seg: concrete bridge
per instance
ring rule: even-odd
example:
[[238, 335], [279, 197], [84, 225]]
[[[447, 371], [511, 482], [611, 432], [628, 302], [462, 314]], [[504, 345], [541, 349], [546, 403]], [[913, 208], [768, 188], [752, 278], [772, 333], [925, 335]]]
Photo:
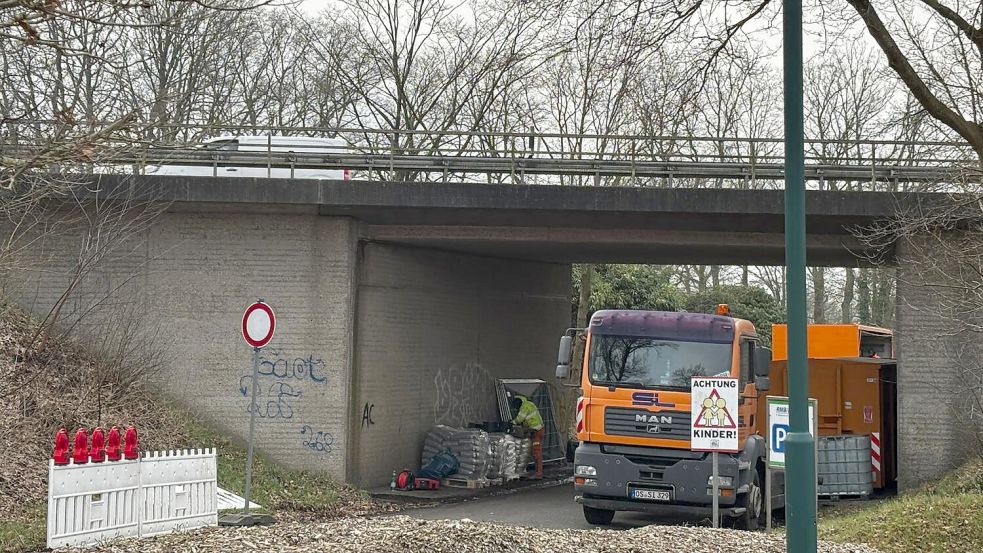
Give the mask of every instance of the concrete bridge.
[[[79, 314], [127, 281], [117, 300], [131, 303], [170, 343], [168, 362], [156, 381], [168, 394], [233, 435], [245, 435], [251, 354], [238, 333], [242, 308], [259, 296], [269, 302], [279, 314], [277, 333], [261, 364], [257, 445], [272, 458], [296, 468], [323, 471], [364, 487], [388, 482], [392, 470], [417, 464], [423, 436], [433, 424], [462, 424], [495, 416], [491, 384], [494, 378], [535, 377], [552, 380], [556, 340], [570, 322], [570, 263], [588, 262], [728, 264], [781, 264], [783, 260], [783, 199], [781, 191], [429, 184], [195, 177], [103, 176], [93, 185], [104, 191], [131, 186], [170, 206], [150, 230], [121, 247], [91, 274], [70, 306]], [[932, 294], [899, 280], [898, 307], [901, 478], [904, 486], [934, 476], [958, 462], [963, 452], [936, 390], [950, 366], [933, 344], [940, 321]], [[810, 192], [807, 197], [808, 258], [811, 265], [856, 266], [869, 256], [894, 261], [905, 254], [903, 245], [872, 249], [855, 238], [850, 229], [871, 225], [909, 204], [945, 201], [943, 197], [868, 192]], [[43, 270], [28, 276], [18, 289], [24, 303], [44, 312], [64, 290], [65, 277], [78, 253], [73, 239], [46, 239], [38, 257], [49, 260]]]

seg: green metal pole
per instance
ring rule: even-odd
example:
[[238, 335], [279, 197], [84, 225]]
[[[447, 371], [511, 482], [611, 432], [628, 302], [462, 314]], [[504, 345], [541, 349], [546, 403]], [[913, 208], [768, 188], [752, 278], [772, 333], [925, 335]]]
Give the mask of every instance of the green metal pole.
[[807, 353], [805, 206], [804, 174], [802, 0], [785, 0], [783, 9], [784, 67], [785, 183], [785, 256], [787, 272], [788, 362], [788, 390], [790, 410], [790, 432], [786, 439], [786, 501], [787, 549], [789, 553], [815, 553], [817, 548], [815, 442], [810, 432], [808, 420], [808, 376]]

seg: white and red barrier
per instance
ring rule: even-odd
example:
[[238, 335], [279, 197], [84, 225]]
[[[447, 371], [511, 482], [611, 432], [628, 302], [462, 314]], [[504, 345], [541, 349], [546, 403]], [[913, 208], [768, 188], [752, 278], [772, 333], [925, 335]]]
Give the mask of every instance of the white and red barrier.
[[881, 470], [881, 446], [880, 433], [874, 432], [870, 434], [871, 452], [871, 459], [873, 478], [876, 483], [877, 477]]
[[80, 428], [76, 433], [73, 448], [69, 452], [67, 432], [63, 429], [56, 434], [54, 454], [49, 462], [47, 535], [48, 548], [89, 545], [120, 537], [141, 537], [217, 524], [217, 471], [215, 449], [154, 452], [139, 454], [136, 429], [131, 426], [125, 430], [122, 447], [118, 428], [112, 427], [107, 438], [101, 428], [94, 429], [90, 447], [86, 429]]
[[579, 397], [576, 406], [576, 432], [578, 433], [583, 432], [584, 428], [584, 413], [585, 401], [583, 397]]

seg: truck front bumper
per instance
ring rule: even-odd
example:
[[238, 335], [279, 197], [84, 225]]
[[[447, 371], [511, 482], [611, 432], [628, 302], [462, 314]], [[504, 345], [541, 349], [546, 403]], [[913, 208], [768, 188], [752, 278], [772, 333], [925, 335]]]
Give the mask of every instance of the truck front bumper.
[[[694, 505], [684, 505], [672, 503], [663, 503], [643, 502], [625, 499], [616, 499], [579, 495], [574, 498], [576, 502], [585, 506], [604, 510], [640, 512], [673, 517], [677, 516], [708, 517], [712, 516], [712, 506]], [[747, 509], [740, 507], [726, 507], [722, 506], [718, 509], [722, 517], [736, 517], [742, 515]]]
[[[585, 499], [581, 502], [588, 506], [597, 506], [583, 502], [587, 500], [619, 505], [612, 510], [628, 510], [648, 512], [656, 512], [665, 506], [676, 512], [692, 508], [696, 512], [709, 512], [713, 500], [709, 482], [712, 472], [712, 462], [709, 454], [663, 448], [607, 446], [595, 443], [582, 443], [575, 452], [575, 466], [590, 466], [596, 470], [596, 475], [588, 477], [591, 484], [575, 483], [575, 491]], [[720, 510], [736, 508], [737, 495], [747, 490], [741, 486], [741, 462], [733, 455], [722, 453], [719, 457], [719, 475], [726, 478], [732, 485], [722, 486], [719, 500]], [[630, 499], [629, 488], [671, 490], [671, 500], [666, 502]]]

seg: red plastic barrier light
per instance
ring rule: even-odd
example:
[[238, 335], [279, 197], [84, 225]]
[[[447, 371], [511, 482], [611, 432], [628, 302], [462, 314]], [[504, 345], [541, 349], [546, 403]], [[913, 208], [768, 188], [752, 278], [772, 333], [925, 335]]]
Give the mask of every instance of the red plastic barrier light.
[[75, 464], [83, 464], [88, 462], [89, 453], [88, 446], [88, 440], [87, 431], [84, 427], [80, 427], [77, 431], [75, 437], [74, 448], [72, 458]]
[[126, 430], [124, 438], [124, 458], [128, 460], [134, 460], [138, 458], [138, 438], [136, 429], [131, 425]]
[[121, 436], [118, 426], [114, 426], [109, 430], [106, 449], [106, 456], [109, 461], [118, 461], [122, 459]]
[[89, 457], [92, 462], [102, 462], [106, 460], [105, 439], [105, 435], [104, 430], [100, 427], [93, 430]]
[[62, 428], [56, 433], [54, 451], [52, 457], [56, 465], [67, 465], [69, 462], [69, 439], [65, 428]]

